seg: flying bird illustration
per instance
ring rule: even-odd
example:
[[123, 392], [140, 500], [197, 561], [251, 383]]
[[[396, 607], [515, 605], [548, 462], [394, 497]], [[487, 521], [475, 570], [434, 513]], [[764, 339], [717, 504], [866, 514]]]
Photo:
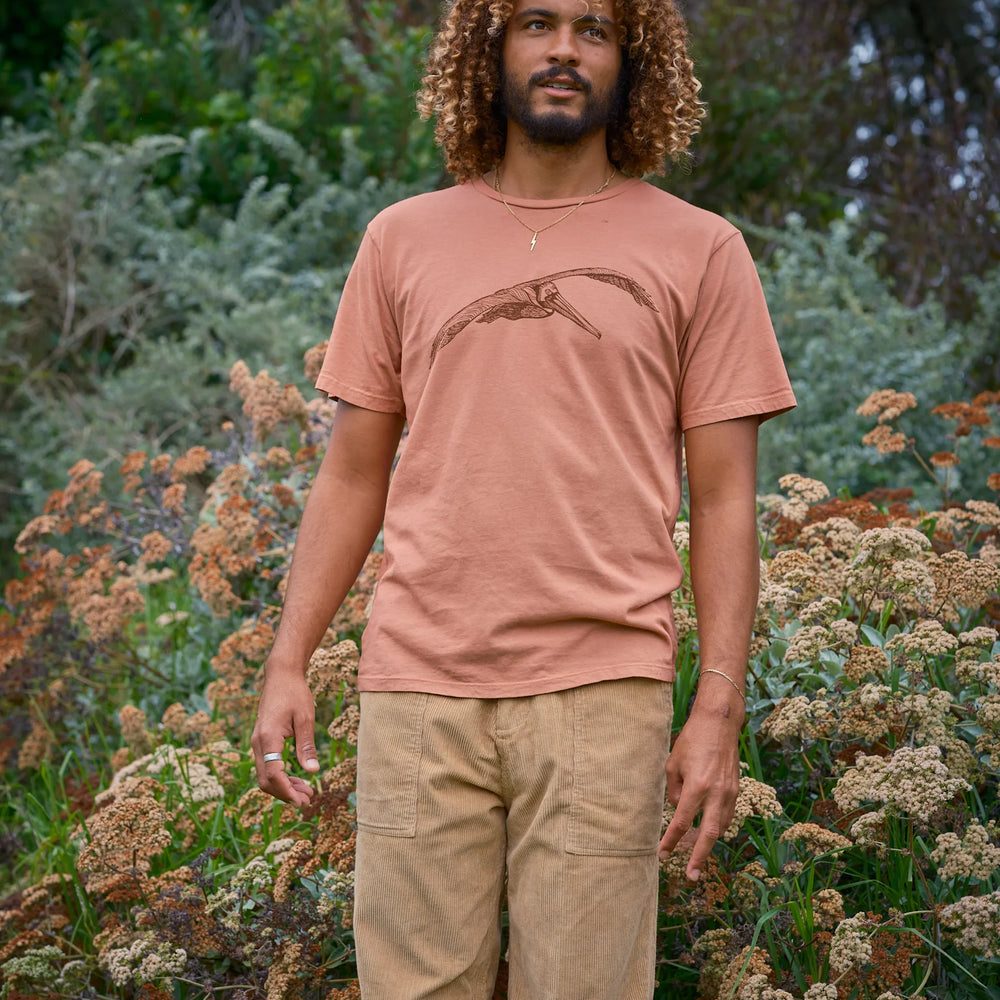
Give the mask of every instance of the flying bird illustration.
[[431, 348], [429, 366], [433, 366], [438, 353], [471, 323], [491, 323], [500, 318], [513, 320], [546, 318], [558, 312], [598, 339], [603, 335], [591, 322], [573, 307], [561, 293], [556, 284], [560, 280], [577, 276], [590, 278], [613, 285], [629, 293], [636, 303], [658, 312], [650, 294], [635, 280], [617, 271], [603, 268], [579, 268], [559, 272], [530, 280], [480, 298], [461, 310], [448, 320], [435, 337]]

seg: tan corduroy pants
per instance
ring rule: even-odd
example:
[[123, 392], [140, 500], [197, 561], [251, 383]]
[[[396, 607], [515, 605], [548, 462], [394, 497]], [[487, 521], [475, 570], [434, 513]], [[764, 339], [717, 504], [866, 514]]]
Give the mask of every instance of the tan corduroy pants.
[[631, 677], [528, 698], [465, 699], [406, 692], [362, 693], [357, 804], [358, 830], [354, 927], [363, 1000], [489, 1000], [493, 993], [499, 956], [501, 912], [505, 891], [509, 916], [509, 1000], [648, 1000], [653, 990], [658, 874], [656, 850], [661, 822], [672, 707], [670, 683]]

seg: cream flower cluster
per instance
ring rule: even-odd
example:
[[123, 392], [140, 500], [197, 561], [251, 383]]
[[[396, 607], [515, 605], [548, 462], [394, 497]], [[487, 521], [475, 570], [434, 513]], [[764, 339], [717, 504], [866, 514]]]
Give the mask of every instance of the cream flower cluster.
[[333, 739], [343, 741], [354, 747], [358, 744], [358, 732], [360, 721], [360, 710], [357, 704], [349, 704], [332, 721], [327, 728], [328, 735]]
[[996, 823], [990, 823], [985, 827], [973, 820], [967, 827], [961, 838], [954, 832], [940, 833], [935, 840], [937, 845], [929, 857], [938, 865], [938, 874], [943, 878], [966, 878], [973, 877], [984, 881], [992, 877], [1000, 866], [1000, 848], [991, 842], [990, 837], [997, 834]]
[[675, 524], [672, 536], [673, 543], [677, 552], [680, 553], [688, 550], [690, 546], [690, 525], [688, 521], [678, 520]]
[[[342, 920], [349, 917], [351, 912], [350, 903], [354, 896], [355, 871], [340, 872], [333, 869], [318, 873], [319, 894], [317, 898], [317, 907], [320, 914], [327, 919], [339, 914]], [[342, 922], [342, 926], [347, 927], [348, 923]]]
[[886, 644], [886, 648], [891, 651], [901, 650], [911, 656], [921, 655], [928, 656], [937, 656], [946, 654], [957, 648], [959, 640], [942, 626], [937, 620], [926, 619], [917, 622], [909, 632], [901, 632], [891, 638]]
[[914, 528], [897, 527], [867, 529], [859, 538], [857, 552], [847, 575], [846, 585], [859, 597], [868, 601], [875, 596], [893, 595], [898, 598], [909, 597], [924, 606], [932, 604], [936, 590], [934, 579], [921, 557], [931, 545], [926, 537]]
[[860, 914], [841, 920], [835, 931], [830, 945], [829, 960], [831, 970], [841, 975], [851, 969], [866, 964], [872, 957], [871, 933], [875, 924], [867, 915]]
[[344, 640], [331, 646], [322, 645], [311, 656], [307, 672], [307, 682], [314, 697], [319, 698], [331, 695], [339, 695], [345, 683], [353, 683], [356, 678], [359, 659], [358, 646], [352, 640]]
[[741, 776], [739, 780], [739, 788], [733, 820], [722, 835], [722, 839], [728, 841], [733, 839], [738, 833], [746, 819], [753, 815], [765, 818], [775, 818], [781, 815], [783, 810], [774, 790], [771, 786], [746, 776]]
[[978, 896], [966, 896], [942, 909], [940, 915], [941, 923], [959, 948], [963, 951], [982, 954], [986, 958], [1000, 956], [1000, 890], [986, 895]]
[[178, 748], [168, 744], [163, 744], [150, 753], [141, 757], [119, 770], [113, 778], [110, 789], [114, 790], [129, 778], [140, 774], [161, 775], [168, 769], [172, 771], [179, 781], [182, 789], [193, 803], [200, 803], [224, 799], [225, 789], [213, 772], [205, 763], [193, 758], [191, 750], [184, 747]]
[[966, 684], [973, 683], [1000, 688], [1000, 653], [996, 654], [988, 661], [982, 661], [978, 654], [980, 650], [970, 647], [959, 651], [956, 666], [956, 674], [959, 680]]
[[798, 842], [803, 844], [809, 852], [818, 855], [851, 846], [852, 841], [837, 832], [810, 822], [801, 822], [793, 825], [781, 833], [779, 840], [784, 843]]
[[816, 545], [841, 556], [854, 556], [863, 530], [846, 517], [832, 517], [819, 522], [805, 526], [800, 533], [800, 537], [811, 548]]
[[[851, 646], [858, 639], [858, 628], [855, 623], [845, 619], [837, 619], [826, 625], [805, 625], [795, 632], [789, 641], [784, 658], [784, 662], [815, 662], [823, 650]], [[808, 609], [800, 617], [806, 618]]]
[[789, 742], [796, 740], [815, 738], [821, 735], [830, 719], [830, 705], [820, 697], [812, 701], [805, 694], [781, 699], [762, 725], [760, 731], [763, 736], [778, 742]]
[[965, 507], [981, 525], [993, 528], [1000, 528], [1000, 506], [993, 502], [978, 500], [969, 500], [965, 502]]
[[934, 811], [949, 802], [955, 794], [970, 787], [967, 781], [952, 776], [943, 760], [940, 746], [913, 747], [901, 746], [889, 757], [858, 755], [854, 766], [839, 779], [833, 791], [834, 798], [841, 810], [848, 813], [867, 801], [882, 803], [884, 813], [899, 814], [927, 822]]
[[808, 515], [810, 504], [819, 502], [829, 497], [829, 491], [826, 485], [820, 481], [808, 478], [795, 474], [788, 474], [779, 479], [779, 486], [789, 494], [788, 499], [782, 503], [779, 509], [780, 515], [793, 521], [800, 522], [804, 521]]
[[899, 699], [899, 707], [909, 718], [916, 740], [923, 743], [941, 745], [947, 740], [951, 729], [950, 713], [954, 704], [954, 698], [949, 692], [933, 687], [925, 694], [917, 693], [905, 695]]
[[782, 989], [772, 987], [767, 975], [757, 973], [745, 980], [738, 993], [738, 1000], [796, 1000], [793, 995]]
[[109, 948], [101, 953], [99, 963], [116, 986], [141, 985], [170, 977], [174, 978], [183, 974], [187, 964], [187, 954], [184, 949], [172, 947], [164, 942], [156, 942], [154, 934], [150, 933], [134, 940], [129, 946], [121, 948]]
[[838, 1000], [838, 994], [837, 987], [833, 984], [818, 982], [808, 988], [804, 996], [803, 1000]]
[[845, 916], [843, 896], [836, 890], [831, 888], [819, 889], [813, 896], [811, 902], [814, 924], [822, 929], [833, 929]]
[[856, 646], [851, 647], [847, 660], [842, 667], [843, 675], [856, 683], [861, 683], [866, 677], [873, 676], [881, 680], [884, 676], [889, 667], [889, 660], [885, 651], [877, 646]]

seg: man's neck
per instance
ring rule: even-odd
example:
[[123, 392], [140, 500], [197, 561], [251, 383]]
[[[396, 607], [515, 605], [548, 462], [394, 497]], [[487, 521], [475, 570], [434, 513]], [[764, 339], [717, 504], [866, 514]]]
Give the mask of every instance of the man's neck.
[[508, 130], [505, 154], [499, 169], [503, 193], [508, 196], [537, 200], [568, 198], [582, 198], [595, 192], [607, 179], [613, 169], [607, 157], [605, 133], [601, 131], [571, 147], [542, 146], [527, 139], [512, 122]]

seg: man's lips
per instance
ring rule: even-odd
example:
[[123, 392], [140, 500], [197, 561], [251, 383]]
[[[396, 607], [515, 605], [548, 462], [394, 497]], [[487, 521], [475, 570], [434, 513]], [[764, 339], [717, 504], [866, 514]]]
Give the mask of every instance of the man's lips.
[[549, 71], [535, 75], [530, 82], [552, 93], [569, 95], [577, 92], [588, 93], [590, 88], [584, 79], [572, 70], [561, 69], [555, 73]]
[[553, 96], [564, 97], [569, 97], [581, 92], [579, 88], [572, 84], [559, 81], [550, 81], [541, 84], [542, 89]]

